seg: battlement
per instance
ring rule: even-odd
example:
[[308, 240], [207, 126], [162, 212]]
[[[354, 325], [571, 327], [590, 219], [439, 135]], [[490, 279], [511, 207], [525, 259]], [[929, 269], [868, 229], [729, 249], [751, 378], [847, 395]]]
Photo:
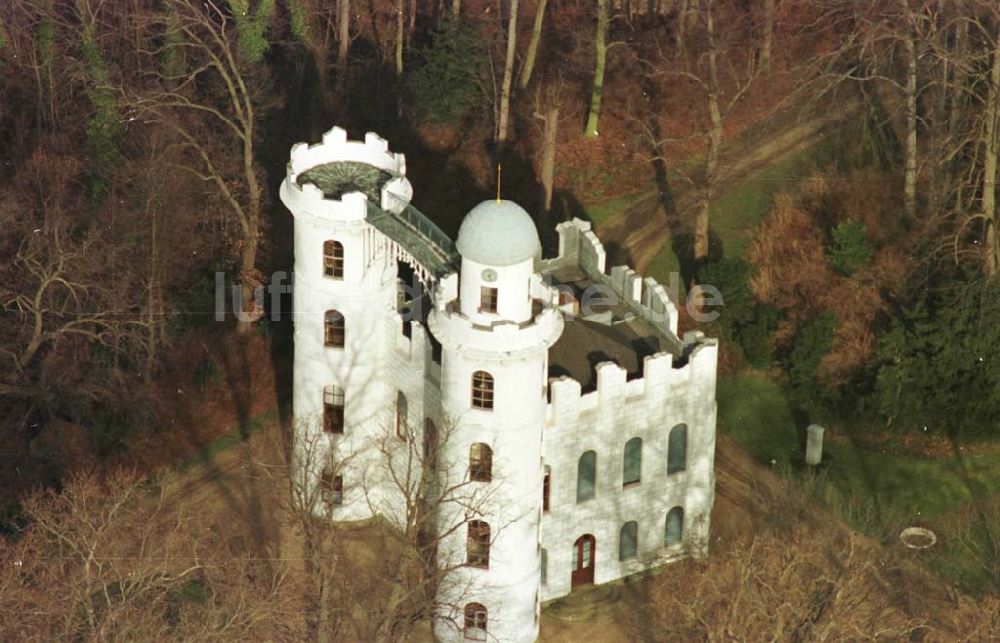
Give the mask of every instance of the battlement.
[[672, 399], [714, 399], [718, 345], [716, 340], [705, 338], [701, 332], [686, 333], [683, 344], [686, 361], [675, 362], [673, 354], [662, 352], [643, 359], [643, 377], [629, 380], [627, 370], [612, 362], [602, 362], [596, 366], [597, 378], [596, 390], [583, 394], [580, 382], [566, 375], [549, 380], [550, 400], [547, 423], [562, 426], [573, 426], [581, 414], [601, 409], [612, 413], [645, 408], [656, 409], [662, 407]]
[[[349, 141], [345, 129], [334, 127], [323, 135], [321, 142], [312, 144], [298, 143], [292, 146], [285, 179], [280, 188], [282, 200], [296, 216], [301, 214], [341, 220], [364, 220], [368, 213], [368, 199], [377, 195], [378, 205], [382, 210], [397, 214], [406, 208], [412, 197], [412, 187], [406, 177], [406, 163], [404, 154], [391, 152], [387, 141], [373, 132], [367, 133], [363, 141]], [[357, 177], [357, 171], [349, 172], [349, 165], [369, 167], [375, 176], [371, 177]], [[364, 178], [373, 183], [374, 193], [366, 194], [358, 184], [360, 178]], [[306, 173], [316, 174], [317, 178], [304, 183], [301, 178]], [[340, 184], [324, 190], [323, 179], [332, 184], [340, 180]]]
[[602, 243], [594, 232], [589, 222], [575, 218], [571, 221], [558, 224], [557, 229], [559, 236], [559, 253], [557, 257], [541, 262], [541, 271], [547, 272], [576, 267], [591, 281], [611, 289], [618, 302], [622, 303], [635, 315], [645, 320], [670, 339], [677, 343], [678, 314], [676, 305], [664, 287], [651, 277], [644, 278], [626, 265], [612, 267], [609, 275], [606, 270], [607, 255]]

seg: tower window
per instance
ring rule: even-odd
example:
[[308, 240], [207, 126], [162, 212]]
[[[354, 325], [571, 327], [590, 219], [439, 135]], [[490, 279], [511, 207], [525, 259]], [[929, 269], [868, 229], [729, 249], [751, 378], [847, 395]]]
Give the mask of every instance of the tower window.
[[624, 524], [620, 531], [620, 536], [619, 559], [623, 561], [628, 559], [633, 558], [637, 555], [638, 536], [638, 526], [636, 521], [629, 521]]
[[334, 476], [333, 472], [330, 468], [326, 468], [323, 472], [321, 482], [321, 490], [323, 499], [331, 506], [336, 507], [342, 506], [343, 502], [343, 478], [339, 475]]
[[481, 289], [480, 312], [485, 313], [497, 313], [498, 299], [498, 288], [483, 286]]
[[323, 426], [325, 432], [333, 434], [344, 434], [344, 394], [343, 389], [333, 385], [324, 387], [323, 394]]
[[481, 641], [487, 641], [487, 620], [488, 616], [486, 607], [478, 603], [470, 603], [465, 606], [464, 611], [464, 638], [468, 640]]
[[473, 443], [470, 447], [470, 458], [469, 473], [471, 481], [486, 482], [490, 482], [492, 477], [492, 450], [489, 445], [482, 443]]
[[636, 437], [629, 440], [625, 445], [623, 457], [623, 486], [628, 486], [640, 483], [641, 473], [642, 449], [642, 442], [641, 438]]
[[669, 434], [668, 441], [667, 473], [672, 474], [686, 470], [687, 424], [679, 424], [672, 428]]
[[407, 435], [407, 430], [408, 402], [406, 397], [400, 390], [397, 394], [395, 421], [395, 428], [396, 436], [400, 439], [405, 440]]
[[471, 566], [487, 569], [489, 568], [490, 536], [490, 527], [487, 522], [479, 520], [473, 520], [468, 523], [467, 544], [467, 564]]
[[542, 585], [547, 584], [547, 572], [548, 562], [547, 551], [544, 547], [540, 551], [540, 581]]
[[676, 506], [671, 509], [666, 516], [665, 535], [664, 544], [667, 546], [673, 546], [681, 543], [683, 539], [683, 533], [684, 511], [682, 506]]
[[542, 506], [543, 512], [548, 512], [550, 508], [551, 468], [546, 464], [544, 468], [543, 487], [543, 501]]
[[578, 475], [577, 498], [577, 503], [592, 499], [595, 497], [596, 464], [596, 452], [592, 450], [583, 453], [578, 462]]
[[335, 279], [343, 279], [344, 267], [344, 249], [343, 244], [335, 240], [326, 240], [323, 246], [323, 268], [325, 276]]
[[343, 316], [339, 311], [333, 310], [327, 310], [324, 316], [324, 345], [327, 347], [337, 347], [342, 348], [345, 344], [345, 321]]
[[474, 408], [492, 410], [494, 406], [494, 381], [492, 376], [488, 373], [484, 371], [475, 371], [472, 376], [472, 405]]

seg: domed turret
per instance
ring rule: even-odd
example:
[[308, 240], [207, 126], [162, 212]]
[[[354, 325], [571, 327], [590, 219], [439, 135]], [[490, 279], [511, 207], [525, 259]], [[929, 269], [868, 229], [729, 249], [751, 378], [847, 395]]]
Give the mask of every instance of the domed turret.
[[486, 326], [502, 321], [521, 323], [531, 318], [530, 280], [535, 259], [540, 253], [539, 236], [530, 215], [515, 202], [504, 200], [482, 202], [467, 214], [460, 228], [456, 245], [462, 257], [460, 288], [460, 311], [476, 324]]
[[456, 244], [458, 250], [463, 257], [480, 264], [492, 266], [508, 266], [532, 259], [540, 253], [540, 242], [536, 228], [529, 214], [516, 203], [506, 200], [493, 200], [480, 203], [467, 214], [461, 225]]

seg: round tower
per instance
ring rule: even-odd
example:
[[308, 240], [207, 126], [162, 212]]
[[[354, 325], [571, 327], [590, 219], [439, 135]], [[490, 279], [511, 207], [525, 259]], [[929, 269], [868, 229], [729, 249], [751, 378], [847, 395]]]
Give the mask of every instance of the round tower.
[[336, 127], [327, 132], [319, 144], [293, 146], [285, 180], [280, 187], [280, 198], [294, 216], [294, 368], [293, 372], [294, 462], [300, 504], [310, 506], [315, 513], [339, 520], [364, 519], [372, 514], [364, 492], [374, 496], [378, 483], [365, 478], [373, 471], [370, 441], [385, 423], [385, 409], [390, 408], [390, 388], [384, 381], [384, 353], [392, 336], [387, 314], [396, 304], [396, 263], [367, 219], [371, 205], [387, 210], [403, 209], [412, 194], [402, 154], [390, 153], [386, 141], [369, 132], [364, 141], [348, 141], [346, 131]]
[[533, 270], [540, 253], [539, 237], [530, 216], [512, 201], [483, 202], [468, 213], [461, 226], [456, 244], [461, 257], [460, 274], [440, 282], [428, 326], [443, 346], [441, 387], [442, 409], [447, 427], [441, 431], [439, 469], [443, 489], [452, 489], [438, 508], [439, 533], [438, 566], [449, 570], [439, 587], [435, 635], [442, 641], [482, 640], [529, 641], [537, 638], [540, 577], [539, 529], [542, 506], [542, 435], [545, 418], [548, 350], [562, 332], [563, 322], [554, 293]]

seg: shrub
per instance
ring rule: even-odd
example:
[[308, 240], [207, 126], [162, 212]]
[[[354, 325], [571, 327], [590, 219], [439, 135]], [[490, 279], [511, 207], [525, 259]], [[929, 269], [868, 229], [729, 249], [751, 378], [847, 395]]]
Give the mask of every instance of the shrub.
[[714, 286], [722, 292], [724, 304], [719, 320], [720, 331], [724, 339], [739, 345], [747, 361], [754, 367], [764, 368], [771, 362], [774, 346], [772, 334], [777, 325], [780, 313], [772, 306], [757, 302], [750, 289], [749, 284], [752, 274], [752, 267], [744, 260], [724, 258], [701, 267], [699, 274], [699, 283]]
[[871, 259], [872, 253], [866, 228], [860, 220], [852, 219], [839, 224], [832, 230], [832, 241], [827, 253], [831, 267], [839, 274], [843, 276], [851, 275], [867, 265]]
[[834, 335], [837, 325], [837, 318], [833, 313], [824, 312], [800, 326], [785, 361], [785, 368], [796, 397], [803, 408], [815, 410], [823, 406], [824, 402], [829, 399], [829, 393], [816, 376], [821, 362], [832, 348]]

